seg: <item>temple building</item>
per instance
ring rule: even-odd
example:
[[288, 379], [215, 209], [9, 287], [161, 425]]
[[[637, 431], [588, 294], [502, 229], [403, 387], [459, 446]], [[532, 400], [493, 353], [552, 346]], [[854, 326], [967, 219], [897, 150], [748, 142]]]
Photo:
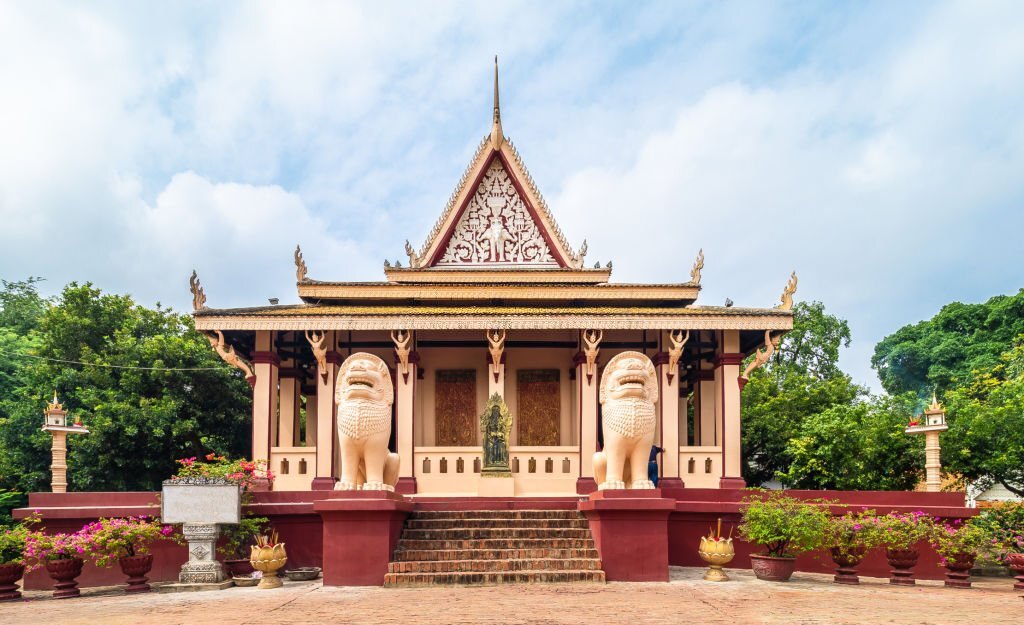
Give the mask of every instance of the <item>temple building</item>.
[[[592, 454], [602, 446], [598, 388], [603, 364], [621, 351], [639, 351], [653, 359], [659, 380], [656, 444], [665, 449], [659, 468], [662, 485], [693, 488], [742, 488], [740, 405], [744, 377], [767, 360], [783, 333], [792, 328], [793, 276], [774, 309], [698, 305], [704, 254], [695, 250], [696, 263], [678, 269], [690, 279], [670, 284], [632, 284], [611, 282], [612, 264], [586, 266], [587, 244], [571, 246], [502, 126], [495, 69], [493, 122], [422, 247], [404, 246], [407, 263], [383, 264], [383, 281], [347, 282], [344, 276], [310, 276], [299, 248], [294, 253], [299, 304], [227, 309], [210, 308], [195, 274], [192, 280], [196, 329], [205, 333], [223, 358], [243, 371], [253, 387], [252, 458], [265, 458], [276, 475], [274, 491], [331, 490], [341, 473], [336, 430], [335, 383], [340, 364], [352, 352], [370, 352], [393, 364], [392, 450], [401, 456], [398, 492], [411, 495], [490, 495], [488, 481], [481, 478], [481, 413], [493, 393], [502, 396], [512, 416], [509, 461], [515, 496], [566, 496], [595, 490]], [[741, 372], [745, 358], [756, 351], [756, 358]]]

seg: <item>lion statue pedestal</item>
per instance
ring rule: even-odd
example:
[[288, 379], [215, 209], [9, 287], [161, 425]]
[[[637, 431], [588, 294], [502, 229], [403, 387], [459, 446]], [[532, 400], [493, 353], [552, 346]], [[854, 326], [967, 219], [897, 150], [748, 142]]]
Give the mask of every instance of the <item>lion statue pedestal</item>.
[[341, 477], [334, 490], [393, 491], [398, 479], [400, 460], [398, 454], [389, 451], [388, 445], [391, 433], [391, 410], [394, 400], [394, 391], [389, 369], [382, 359], [373, 354], [358, 352], [349, 356], [340, 367], [335, 395], [337, 406], [337, 428], [341, 461]]
[[654, 439], [656, 422], [655, 403], [658, 399], [657, 375], [653, 364], [647, 356], [640, 352], [628, 351], [615, 355], [604, 369], [600, 383], [599, 398], [602, 408], [604, 449], [594, 454], [593, 462], [595, 479], [599, 490], [628, 488], [637, 489], [655, 489], [654, 485], [647, 477], [648, 459]]

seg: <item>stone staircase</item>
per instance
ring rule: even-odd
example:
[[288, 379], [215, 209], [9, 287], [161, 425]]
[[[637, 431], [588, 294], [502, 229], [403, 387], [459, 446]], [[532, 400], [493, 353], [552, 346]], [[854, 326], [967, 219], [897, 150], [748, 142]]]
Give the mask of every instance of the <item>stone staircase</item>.
[[573, 582], [605, 582], [605, 576], [586, 519], [576, 510], [472, 510], [468, 511], [427, 511], [414, 513], [406, 523], [384, 582], [385, 586], [414, 586], [444, 584], [487, 584]]

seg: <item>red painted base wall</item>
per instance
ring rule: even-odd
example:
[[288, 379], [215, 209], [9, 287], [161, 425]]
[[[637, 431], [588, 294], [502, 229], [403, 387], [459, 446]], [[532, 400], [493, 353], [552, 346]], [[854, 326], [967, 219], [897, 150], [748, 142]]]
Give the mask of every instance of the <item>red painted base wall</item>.
[[[720, 516], [726, 527], [733, 527], [739, 520], [740, 501], [746, 493], [741, 490], [665, 488], [661, 496], [677, 500], [667, 522], [668, 564], [680, 566], [704, 566], [696, 552], [700, 538]], [[251, 513], [268, 517], [286, 544], [289, 568], [303, 566], [323, 566], [323, 521], [314, 508], [314, 502], [334, 496], [336, 492], [328, 490], [303, 492], [263, 492], [254, 494], [254, 502], [246, 507]], [[17, 519], [37, 510], [41, 513], [48, 531], [75, 531], [96, 518], [145, 514], [159, 516], [158, 493], [146, 492], [112, 493], [89, 492], [85, 493], [35, 493], [30, 495], [28, 507], [14, 512]], [[824, 499], [847, 505], [852, 509], [872, 509], [881, 515], [893, 510], [908, 511], [920, 510], [941, 518], [967, 518], [977, 511], [965, 508], [963, 493], [878, 492], [860, 491], [789, 491], [794, 495], [809, 499]], [[579, 497], [567, 497], [505, 499], [497, 498], [422, 498], [415, 500], [414, 510], [475, 509], [578, 509]], [[154, 566], [149, 578], [153, 581], [175, 581], [181, 565], [187, 558], [185, 547], [167, 543], [154, 545]], [[116, 565], [110, 569], [98, 569], [87, 563], [79, 582], [83, 586], [124, 584], [124, 577]], [[938, 556], [925, 545], [914, 574], [923, 579], [941, 579], [944, 571], [937, 565]], [[834, 567], [826, 554], [804, 554], [798, 560], [798, 571], [831, 572]], [[877, 549], [857, 568], [862, 575], [885, 577], [889, 573], [883, 554]], [[51, 587], [51, 581], [42, 569], [26, 575], [26, 589], [44, 589]], [[750, 545], [737, 539], [737, 557], [730, 566], [749, 569]]]

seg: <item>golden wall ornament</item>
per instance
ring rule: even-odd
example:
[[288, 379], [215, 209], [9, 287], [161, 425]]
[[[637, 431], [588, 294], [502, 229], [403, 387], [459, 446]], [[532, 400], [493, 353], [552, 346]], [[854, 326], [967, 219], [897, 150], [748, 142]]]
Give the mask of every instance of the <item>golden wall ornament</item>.
[[189, 280], [190, 290], [193, 297], [193, 307], [194, 311], [202, 310], [207, 308], [206, 303], [206, 298], [204, 290], [197, 276], [197, 273], [194, 269]]
[[588, 384], [591, 384], [593, 377], [596, 373], [597, 365], [597, 359], [600, 351], [599, 345], [603, 338], [603, 330], [587, 330], [583, 333], [583, 337], [584, 348], [583, 352], [586, 358], [586, 372]]
[[698, 253], [698, 255], [691, 270], [691, 282], [696, 285], [699, 285], [701, 280], [701, 272], [704, 266], [704, 258], [703, 249], [701, 248]]
[[797, 289], [797, 276], [794, 270], [780, 298], [780, 305], [775, 308], [786, 311], [792, 310], [793, 304], [793, 296]]
[[669, 383], [677, 373], [679, 361], [682, 355], [684, 348], [690, 337], [690, 331], [688, 330], [684, 334], [682, 330], [677, 330], [673, 331], [669, 331], [668, 336], [670, 343], [667, 376]]
[[328, 349], [326, 345], [326, 331], [313, 331], [305, 330], [305, 336], [310, 345], [317, 363], [322, 381], [326, 384], [328, 377], [328, 365], [326, 357]]
[[211, 332], [205, 332], [203, 333], [223, 361], [243, 372], [247, 379], [254, 377], [254, 375], [251, 363], [238, 355], [233, 346], [227, 345], [222, 331], [218, 330]]
[[392, 330], [390, 335], [395, 347], [395, 351], [399, 362], [399, 371], [403, 376], [403, 381], [408, 382], [409, 368], [409, 356], [411, 352], [411, 347], [412, 333], [406, 330]]
[[770, 359], [775, 352], [779, 345], [782, 337], [781, 333], [773, 338], [770, 330], [765, 330], [765, 350], [757, 349], [755, 351], [754, 358], [746, 367], [741, 377], [744, 380], [749, 380], [749, 375], [755, 370], [765, 365]]
[[305, 262], [299, 245], [297, 245], [294, 254], [294, 260], [296, 268], [296, 278], [297, 282], [304, 282], [307, 278], [307, 266]]
[[495, 382], [499, 381], [501, 369], [501, 361], [503, 353], [505, 340], [507, 335], [506, 330], [488, 330], [487, 334], [487, 338], [489, 345], [489, 352], [492, 360], [491, 367]]

